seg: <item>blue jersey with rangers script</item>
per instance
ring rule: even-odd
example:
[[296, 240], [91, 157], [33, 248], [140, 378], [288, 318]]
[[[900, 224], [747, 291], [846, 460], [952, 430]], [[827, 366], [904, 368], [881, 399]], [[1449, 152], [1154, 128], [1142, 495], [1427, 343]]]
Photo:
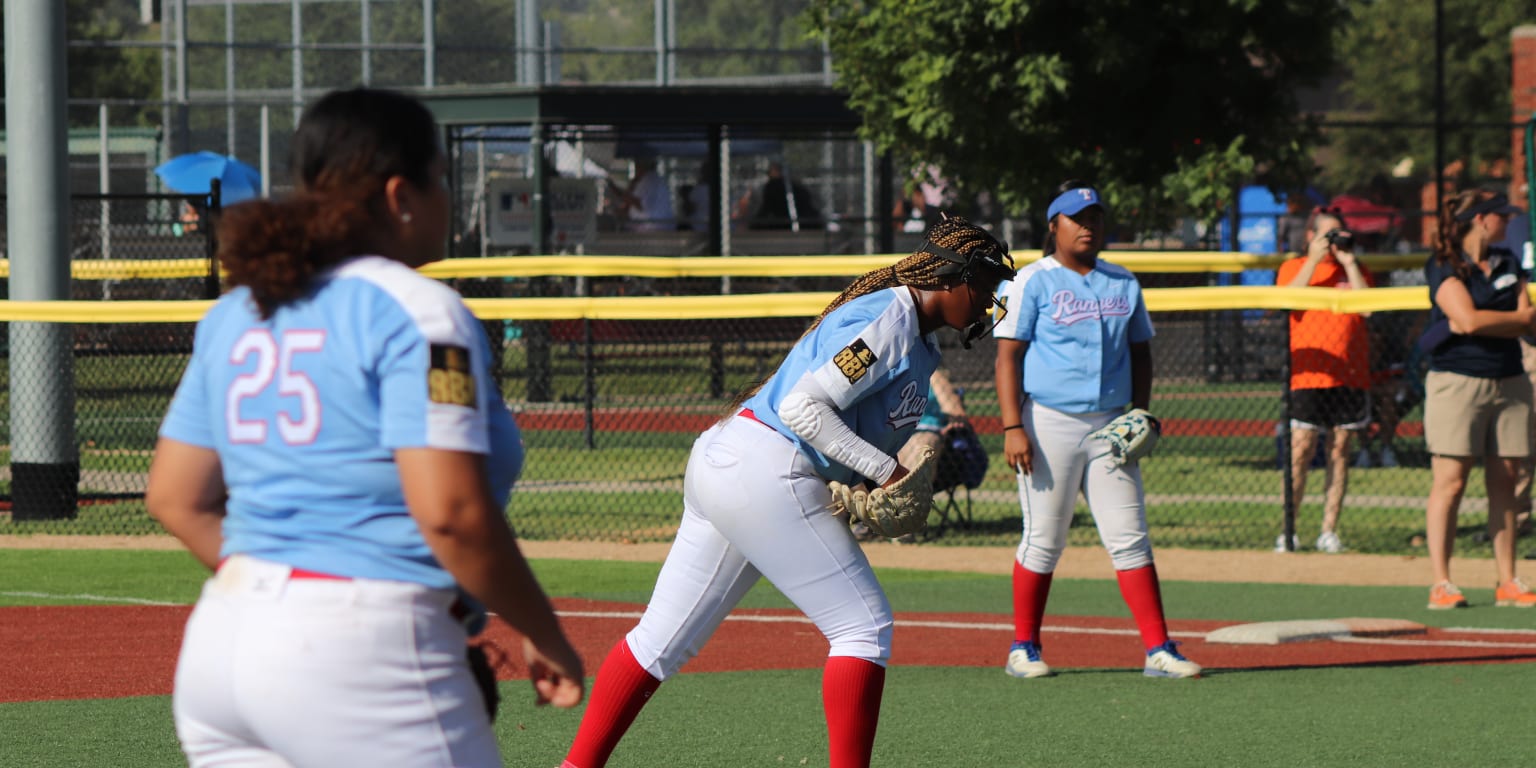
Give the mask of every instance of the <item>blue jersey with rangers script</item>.
[[365, 255], [320, 274], [307, 297], [280, 307], [269, 320], [260, 320], [247, 289], [235, 289], [221, 299], [198, 324], [192, 357], [159, 433], [164, 437], [217, 451], [229, 494], [221, 557], [239, 553], [335, 575], [416, 582], [440, 589], [453, 586], [453, 579], [434, 558], [406, 506], [393, 451], [402, 448], [433, 448], [484, 454], [495, 499], [503, 507], [524, 459], [519, 432], [489, 372], [490, 350], [482, 328], [455, 291], [397, 261]]
[[928, 404], [929, 379], [942, 358], [935, 338], [919, 331], [917, 308], [909, 289], [901, 286], [855, 298], [829, 313], [815, 329], [798, 341], [770, 379], [742, 405], [752, 410], [758, 419], [793, 441], [824, 479], [852, 485], [866, 480], [852, 470], [827, 458], [786, 427], [778, 417], [778, 406], [802, 379], [810, 378], [834, 400], [832, 404], [855, 434], [893, 457], [915, 429]]
[[994, 337], [1030, 342], [1024, 358], [1023, 388], [1030, 398], [1050, 408], [1067, 413], [1090, 413], [1124, 408], [1131, 400], [1130, 344], [1148, 341], [1154, 333], [1138, 281], [1127, 269], [1100, 260], [1088, 275], [1081, 275], [1048, 256], [1020, 269], [1016, 279], [999, 284], [998, 298], [1008, 312], [994, 328]]

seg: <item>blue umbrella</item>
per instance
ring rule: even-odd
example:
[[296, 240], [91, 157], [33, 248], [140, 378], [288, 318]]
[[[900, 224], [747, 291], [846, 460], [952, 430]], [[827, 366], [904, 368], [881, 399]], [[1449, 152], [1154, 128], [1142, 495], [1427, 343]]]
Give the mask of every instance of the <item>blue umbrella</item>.
[[216, 178], [220, 180], [221, 204], [227, 205], [258, 197], [261, 193], [261, 175], [257, 169], [233, 157], [207, 151], [200, 151], [175, 157], [155, 168], [155, 173], [173, 190], [186, 194], [208, 194], [210, 190], [210, 180]]

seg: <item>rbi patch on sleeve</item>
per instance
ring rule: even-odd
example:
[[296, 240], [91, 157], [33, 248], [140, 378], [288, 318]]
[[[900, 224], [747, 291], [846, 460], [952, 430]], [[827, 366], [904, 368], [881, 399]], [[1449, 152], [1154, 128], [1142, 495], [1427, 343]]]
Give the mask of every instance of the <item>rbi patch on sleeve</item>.
[[862, 339], [855, 339], [852, 343], [838, 352], [832, 360], [852, 385], [860, 380], [867, 373], [869, 366], [876, 362], [877, 358]]
[[469, 407], [476, 407], [476, 387], [474, 377], [470, 370], [470, 351], [466, 348], [452, 345], [432, 344], [430, 348], [430, 364], [428, 374], [428, 393], [430, 402]]

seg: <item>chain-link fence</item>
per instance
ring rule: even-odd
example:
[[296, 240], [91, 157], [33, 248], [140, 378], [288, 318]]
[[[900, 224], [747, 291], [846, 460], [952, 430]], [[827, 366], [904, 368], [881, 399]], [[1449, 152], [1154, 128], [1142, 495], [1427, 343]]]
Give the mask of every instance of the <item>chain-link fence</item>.
[[[720, 417], [736, 392], [771, 373], [816, 310], [811, 306], [800, 318], [485, 320], [497, 350], [502, 393], [518, 414], [528, 449], [527, 465], [508, 512], [522, 535], [531, 539], [669, 540], [679, 519], [685, 457], [696, 435]], [[1297, 457], [1305, 466], [1292, 466], [1289, 419], [1304, 420], [1294, 393], [1287, 395], [1287, 371], [1300, 371], [1287, 346], [1313, 342], [1291, 335], [1285, 310], [1156, 310], [1154, 410], [1164, 421], [1165, 437], [1144, 468], [1150, 525], [1159, 545], [1214, 548], [1270, 548], [1284, 527], [1288, 473], [1310, 470], [1294, 508], [1301, 549], [1311, 549], [1322, 513], [1328, 449]], [[54, 532], [141, 535], [160, 532], [144, 511], [140, 497], [157, 427], [187, 358], [190, 324], [157, 322], [110, 324], [78, 322], [74, 338], [72, 384], [74, 394], [73, 437], [80, 459], [80, 503], [72, 520], [14, 520], [0, 511], [0, 533]], [[1422, 433], [1421, 363], [1412, 358], [1412, 340], [1423, 311], [1382, 311], [1360, 320], [1372, 350], [1365, 362], [1374, 410], [1345, 454], [1348, 483], [1338, 533], [1353, 552], [1419, 552], [1429, 477]], [[1017, 540], [1021, 523], [1014, 477], [1000, 458], [1001, 433], [992, 374], [994, 346], [989, 340], [964, 351], [953, 334], [941, 333], [946, 363], [991, 460], [985, 479], [974, 490], [956, 485], [939, 496], [957, 502], [935, 529], [932, 544], [1004, 544]], [[1478, 536], [1484, 504], [1479, 476], [1468, 487], [1460, 552], [1488, 552]], [[494, 283], [498, 295], [530, 295], [573, 278], [491, 278], [453, 281], [462, 288]], [[1147, 275], [1141, 277], [1152, 297], [1164, 286], [1208, 281], [1208, 275]], [[1093, 543], [1098, 534], [1082, 508], [1071, 533], [1073, 543]], [[182, 277], [150, 289], [200, 296], [199, 278]], [[1421, 283], [1417, 270], [1378, 274], [1379, 285]], [[7, 413], [15, 417], [26, 394], [7, 389]], [[204, 245], [194, 236], [175, 241], [195, 254]], [[1384, 420], [1386, 401], [1396, 405], [1394, 426]], [[12, 443], [10, 418], [0, 438]]]

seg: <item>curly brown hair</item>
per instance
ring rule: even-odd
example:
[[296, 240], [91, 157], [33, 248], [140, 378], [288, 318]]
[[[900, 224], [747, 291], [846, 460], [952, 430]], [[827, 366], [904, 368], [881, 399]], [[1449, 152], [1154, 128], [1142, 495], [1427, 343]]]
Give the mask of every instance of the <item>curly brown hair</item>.
[[1498, 196], [1497, 192], [1480, 189], [1468, 189], [1444, 199], [1438, 212], [1436, 234], [1434, 246], [1434, 258], [1439, 265], [1450, 268], [1458, 279], [1466, 282], [1476, 267], [1463, 257], [1465, 238], [1471, 230], [1474, 221], [1473, 217], [1462, 217], [1465, 212], [1477, 205]]
[[247, 286], [263, 320], [270, 317], [276, 309], [305, 295], [315, 274], [347, 258], [365, 253], [382, 227], [384, 187], [396, 175], [423, 189], [430, 183], [430, 164], [440, 155], [435, 119], [419, 101], [400, 93], [381, 89], [359, 88], [329, 93], [305, 110], [292, 141], [290, 167], [300, 186], [295, 194], [283, 200], [255, 200], [234, 205], [224, 211], [218, 225], [218, 258], [226, 273], [229, 287]]

